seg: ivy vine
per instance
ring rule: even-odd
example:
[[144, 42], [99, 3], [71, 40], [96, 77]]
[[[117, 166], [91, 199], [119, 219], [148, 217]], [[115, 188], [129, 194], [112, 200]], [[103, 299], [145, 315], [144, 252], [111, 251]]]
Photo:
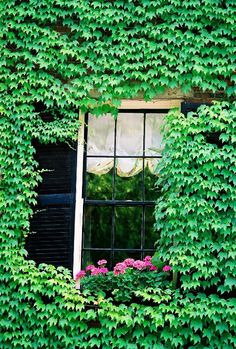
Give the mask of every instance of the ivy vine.
[[[1, 54], [0, 77], [0, 245], [0, 348], [199, 348], [212, 348], [233, 349], [235, 345], [235, 303], [231, 294], [234, 275], [235, 232], [232, 218], [235, 213], [235, 170], [233, 150], [235, 146], [235, 104], [217, 104], [210, 108], [201, 108], [197, 119], [193, 113], [186, 118], [176, 113], [170, 113], [167, 147], [161, 170], [162, 174], [164, 199], [160, 203], [160, 209], [156, 211], [157, 229], [161, 229], [162, 238], [159, 248], [160, 257], [171, 259], [173, 266], [180, 274], [182, 288], [172, 293], [168, 290], [144, 291], [141, 296], [147, 304], [115, 305], [105, 299], [95, 299], [78, 294], [68, 270], [47, 265], [36, 266], [34, 262], [27, 260], [24, 241], [29, 231], [29, 221], [36, 198], [35, 188], [40, 178], [34, 158], [35, 150], [32, 143], [35, 138], [43, 143], [62, 141], [70, 142], [76, 139], [79, 125], [77, 112], [91, 110], [97, 114], [117, 111], [121, 98], [133, 98], [140, 92], [149, 100], [169, 88], [180, 87], [184, 92], [197, 87], [204, 91], [221, 91], [226, 98], [235, 99], [235, 63], [236, 9], [234, 0], [205, 0], [200, 2], [193, 0], [146, 0], [138, 1], [32, 0], [10, 0], [0, 2], [0, 42]], [[219, 133], [218, 144], [212, 143], [211, 134]]]

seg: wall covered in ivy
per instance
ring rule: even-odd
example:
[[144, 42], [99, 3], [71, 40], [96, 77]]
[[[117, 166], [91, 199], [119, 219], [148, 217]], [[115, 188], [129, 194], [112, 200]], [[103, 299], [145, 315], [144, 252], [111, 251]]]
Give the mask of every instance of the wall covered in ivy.
[[236, 238], [235, 224], [236, 210], [236, 178], [235, 174], [236, 150], [236, 114], [235, 103], [217, 103], [210, 107], [202, 106], [195, 112], [189, 113], [187, 118], [182, 114], [175, 112], [168, 114], [167, 128], [165, 133], [166, 143], [160, 168], [160, 175], [159, 184], [162, 188], [162, 194], [157, 201], [156, 212], [156, 228], [161, 234], [160, 244], [157, 248], [163, 259], [171, 260], [181, 274], [181, 284], [184, 289], [232, 295], [236, 282], [235, 274]]
[[[10, 0], [0, 2], [0, 40], [1, 54], [0, 77], [0, 247], [0, 348], [204, 348], [235, 348], [235, 302], [233, 298], [235, 243], [235, 188], [235, 64], [236, 8], [234, 0], [210, 0], [200, 1], [181, 0], [103, 1], [65, 0], [17, 1]], [[27, 260], [24, 245], [29, 229], [29, 220], [36, 202], [35, 188], [40, 178], [34, 158], [35, 150], [31, 142], [36, 139], [43, 143], [60, 141], [70, 142], [76, 139], [79, 126], [78, 111], [92, 110], [98, 114], [111, 110], [115, 112], [121, 98], [132, 98], [140, 92], [149, 100], [168, 88], [180, 87], [185, 92], [194, 88], [210, 92], [220, 91], [231, 103], [221, 104], [198, 111], [198, 117], [190, 115], [185, 119], [182, 115], [171, 114], [169, 118], [168, 147], [162, 165], [163, 198], [156, 212], [157, 229], [161, 229], [163, 237], [158, 248], [160, 257], [170, 259], [179, 276], [178, 291], [158, 290], [149, 294], [148, 290], [142, 294], [143, 304], [115, 305], [108, 300], [98, 299], [94, 308], [94, 298], [78, 295], [68, 270], [47, 265], [36, 266], [34, 262]], [[210, 136], [217, 133], [217, 144]], [[187, 152], [188, 146], [195, 151]]]

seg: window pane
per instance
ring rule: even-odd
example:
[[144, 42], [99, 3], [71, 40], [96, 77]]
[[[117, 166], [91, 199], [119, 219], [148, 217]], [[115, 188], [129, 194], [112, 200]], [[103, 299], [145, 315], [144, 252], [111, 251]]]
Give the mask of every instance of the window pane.
[[152, 207], [146, 207], [145, 210], [145, 241], [144, 248], [147, 249], [152, 249], [154, 248], [154, 244], [158, 239], [159, 238], [157, 233], [154, 229], [154, 225], [155, 221], [154, 212], [155, 209], [153, 205]]
[[98, 248], [110, 248], [111, 246], [112, 219], [112, 207], [102, 206], [85, 206], [84, 211], [84, 247], [87, 248], [93, 247]]
[[108, 173], [104, 174], [96, 174], [87, 172], [87, 176], [86, 183], [87, 186], [86, 191], [86, 197], [87, 199], [106, 200], [111, 200], [112, 198], [112, 194], [113, 190], [112, 186], [113, 182], [113, 167]]
[[98, 117], [90, 114], [88, 118], [88, 128], [87, 151], [87, 155], [114, 155], [114, 136], [115, 124], [114, 117], [108, 114]]
[[160, 188], [156, 187], [156, 184], [158, 177], [150, 172], [148, 168], [147, 169], [146, 167], [144, 176], [145, 190], [145, 201], [156, 201], [159, 196], [160, 198], [161, 192]]
[[[142, 176], [143, 160], [141, 159], [117, 159], [117, 168], [115, 182], [115, 200], [129, 200], [138, 201], [142, 200], [142, 186], [143, 180]], [[132, 173], [133, 170], [133, 175]]]
[[117, 121], [117, 128], [116, 151], [116, 155], [120, 155], [133, 156], [143, 155], [143, 128], [144, 118], [143, 114], [139, 113], [119, 113]]
[[157, 176], [159, 172], [158, 171], [158, 163], [160, 162], [161, 158], [161, 157], [157, 158], [145, 158], [145, 168], [149, 169], [149, 170], [152, 174]]
[[164, 123], [164, 116], [167, 114], [149, 113], [147, 114], [146, 115], [145, 136], [145, 155], [147, 156], [151, 155], [152, 156], [161, 155], [161, 151], [163, 147], [162, 142], [162, 137], [163, 139], [160, 129], [161, 127]]
[[101, 259], [106, 259], [108, 263], [107, 262], [107, 267], [110, 271], [112, 266], [111, 257], [111, 252], [109, 251], [104, 251], [100, 250], [101, 251], [95, 251], [91, 250], [93, 251], [83, 251], [82, 258], [82, 269], [91, 264], [96, 265], [97, 265], [97, 261]]
[[141, 242], [142, 220], [142, 207], [115, 207], [115, 248], [124, 248], [133, 249], [141, 247]]
[[117, 251], [116, 253], [115, 251], [114, 258], [114, 265], [119, 262], [122, 262], [124, 259], [129, 258], [137, 259], [141, 259], [141, 252], [123, 251]]

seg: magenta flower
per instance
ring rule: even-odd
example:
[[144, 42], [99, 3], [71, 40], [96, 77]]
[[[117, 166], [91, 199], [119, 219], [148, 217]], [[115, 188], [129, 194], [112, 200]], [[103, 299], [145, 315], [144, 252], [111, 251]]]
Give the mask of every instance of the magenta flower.
[[106, 274], [108, 271], [109, 270], [105, 267], [101, 267], [103, 268], [99, 268], [99, 272], [102, 274]]
[[85, 277], [86, 273], [84, 270], [79, 271], [76, 275], [75, 278], [76, 281], [84, 277]]
[[145, 262], [151, 262], [152, 257], [150, 256], [146, 256], [144, 259]]
[[133, 263], [133, 267], [139, 270], [143, 270], [146, 266], [144, 261], [138, 260], [137, 260]]
[[127, 269], [127, 267], [125, 263], [123, 262], [121, 263], [117, 263], [114, 268], [113, 270], [115, 275], [124, 274], [126, 269]]
[[96, 267], [93, 265], [89, 265], [84, 269], [87, 271], [91, 271]]
[[107, 264], [107, 261], [104, 259], [100, 260], [96, 263], [100, 266], [102, 266]]
[[128, 267], [132, 267], [135, 261], [133, 258], [128, 258], [126, 259], [125, 259], [123, 263]]
[[156, 271], [157, 269], [157, 267], [153, 265], [149, 267], [151, 268], [148, 270], [152, 271]]
[[95, 268], [91, 270], [91, 275], [95, 276], [96, 275], [100, 274], [100, 268], [95, 267]]
[[163, 267], [163, 271], [166, 272], [173, 270], [172, 269], [172, 267], [168, 265], [167, 265]]
[[145, 261], [144, 259], [144, 265], [145, 267], [150, 268], [152, 265], [153, 264], [149, 261]]

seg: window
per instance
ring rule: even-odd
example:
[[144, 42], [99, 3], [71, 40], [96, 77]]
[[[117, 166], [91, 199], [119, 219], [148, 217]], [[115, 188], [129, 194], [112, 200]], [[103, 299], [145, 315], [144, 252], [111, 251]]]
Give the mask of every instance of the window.
[[[35, 144], [36, 152], [35, 157], [39, 164], [39, 169], [45, 169], [42, 173], [43, 181], [37, 188], [38, 198], [38, 205], [34, 209], [34, 214], [31, 220], [31, 230], [26, 242], [28, 257], [39, 263], [48, 263], [58, 266], [64, 266], [73, 269], [74, 274], [80, 270], [82, 257], [84, 263], [106, 257], [111, 265], [126, 256], [141, 257], [153, 251], [153, 244], [157, 237], [153, 230], [154, 217], [153, 213], [154, 201], [158, 194], [158, 190], [152, 191], [156, 178], [154, 172], [155, 165], [160, 159], [160, 139], [159, 128], [164, 114], [172, 107], [180, 107], [181, 100], [163, 100], [146, 102], [139, 100], [122, 100], [122, 108], [116, 122], [110, 115], [105, 117], [108, 122], [98, 123], [103, 119], [87, 116], [88, 127], [81, 127], [78, 144], [73, 146], [60, 143], [42, 145], [37, 142]], [[183, 111], [190, 105], [181, 104]], [[84, 122], [84, 115], [80, 113], [81, 121]]]
[[153, 229], [154, 219], [154, 208], [155, 200], [158, 196], [158, 189], [155, 190], [156, 174], [155, 168], [161, 156], [162, 138], [160, 132], [160, 128], [163, 123], [163, 117], [169, 110], [121, 110], [115, 120], [110, 114], [97, 118], [92, 115], [87, 115], [85, 121], [87, 126], [85, 130], [85, 147], [83, 185], [84, 208], [83, 213], [82, 262], [82, 267], [90, 263], [94, 263], [101, 258], [106, 258], [110, 266], [127, 257], [142, 258], [146, 255], [154, 253], [154, 242], [158, 239]]

